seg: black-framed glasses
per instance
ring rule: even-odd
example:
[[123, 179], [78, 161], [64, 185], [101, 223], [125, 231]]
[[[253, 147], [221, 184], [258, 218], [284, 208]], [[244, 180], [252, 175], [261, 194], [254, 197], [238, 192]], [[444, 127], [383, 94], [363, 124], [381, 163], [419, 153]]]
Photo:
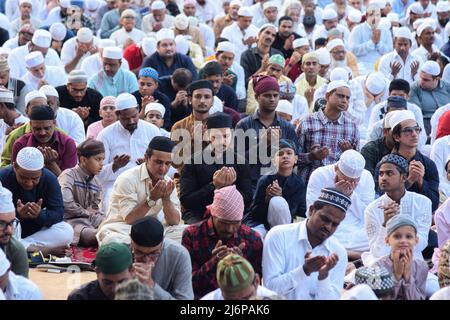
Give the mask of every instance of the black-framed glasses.
[[417, 132], [415, 133], [420, 134], [422, 130], [423, 129], [419, 126], [414, 126], [416, 127], [406, 127], [401, 130], [401, 134], [402, 133], [406, 135], [412, 135], [413, 132]]
[[0, 221], [0, 230], [6, 230], [9, 226], [13, 229], [17, 228], [17, 227], [19, 223], [19, 219], [15, 218], [13, 218], [15, 219], [9, 222], [4, 221]]

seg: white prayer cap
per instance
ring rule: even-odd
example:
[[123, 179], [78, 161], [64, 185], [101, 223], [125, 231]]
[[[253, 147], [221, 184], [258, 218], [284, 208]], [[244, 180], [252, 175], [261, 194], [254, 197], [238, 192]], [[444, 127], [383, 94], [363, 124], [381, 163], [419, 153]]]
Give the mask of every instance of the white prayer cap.
[[78, 69], [74, 69], [69, 73], [67, 82], [68, 84], [77, 83], [87, 83], [88, 79], [87, 75], [86, 74], [83, 70]]
[[187, 16], [183, 14], [180, 14], [176, 16], [174, 20], [174, 26], [179, 30], [186, 30], [189, 26], [189, 20]]
[[319, 49], [315, 51], [318, 57], [320, 66], [321, 65], [329, 65], [331, 62], [331, 56], [328, 50], [327, 49], [322, 47], [322, 48]]
[[189, 42], [184, 35], [177, 35], [175, 38], [176, 48], [176, 52], [186, 55], [188, 55], [187, 54], [189, 50]]
[[230, 7], [237, 6], [241, 7], [242, 6], [242, 2], [239, 0], [232, 0], [230, 3]]
[[342, 80], [338, 80], [336, 81], [332, 81], [328, 84], [326, 92], [328, 93], [338, 88], [343, 87], [350, 89], [348, 83]]
[[274, 28], [277, 33], [278, 31], [278, 30], [276, 26], [270, 23], [265, 23], [267, 24], [263, 24], [259, 29], [258, 33], [260, 33], [264, 30], [268, 28]]
[[354, 9], [349, 12], [348, 17], [349, 21], [353, 23], [360, 23], [362, 19], [362, 13], [358, 10]]
[[33, 90], [29, 92], [28, 92], [25, 97], [25, 106], [26, 106], [33, 100], [37, 98], [42, 98], [46, 100], [47, 99], [45, 95], [39, 91], [37, 90]]
[[36, 148], [32, 147], [25, 147], [20, 150], [17, 155], [16, 160], [16, 164], [21, 168], [30, 171], [37, 171], [41, 170], [44, 166], [44, 158], [42, 152]]
[[197, 27], [198, 26], [200, 21], [199, 20], [199, 19], [193, 16], [190, 16], [188, 17], [189, 21], [189, 25], [195, 27]]
[[38, 90], [46, 96], [58, 97], [59, 99], [59, 95], [56, 89], [52, 86], [48, 85], [44, 85]]
[[99, 8], [100, 4], [100, 1], [98, 0], [85, 0], [84, 5], [85, 9], [86, 9], [90, 11], [94, 11]]
[[269, 8], [277, 8], [277, 3], [274, 1], [268, 1], [264, 3], [263, 6], [263, 11], [264, 11]]
[[388, 1], [386, 0], [377, 0], [372, 2], [373, 3], [375, 3], [380, 9], [384, 9], [386, 6]]
[[128, 9], [124, 10], [121, 14], [121, 18], [128, 17], [132, 17], [136, 18], [137, 15], [135, 11], [131, 9]]
[[122, 49], [118, 47], [107, 47], [103, 49], [103, 54], [101, 55], [105, 58], [120, 60], [122, 59], [123, 55]]
[[392, 111], [387, 113], [384, 118], [384, 125], [383, 125], [385, 129], [390, 129], [391, 127], [391, 126], [390, 122], [393, 115], [395, 115], [395, 112], [400, 111], [402, 110], [394, 110]]
[[49, 48], [51, 44], [52, 37], [50, 32], [42, 29], [39, 29], [35, 31], [32, 38], [32, 43], [37, 46], [43, 48]]
[[275, 110], [275, 111], [280, 112], [287, 114], [291, 116], [293, 115], [293, 106], [291, 102], [287, 100], [279, 100], [278, 104]]
[[[15, 207], [13, 203], [13, 199], [11, 191], [6, 188], [3, 187], [0, 182], [0, 214], [15, 213]], [[3, 250], [1, 249], [0, 249], [1, 252]]]
[[323, 10], [322, 15], [322, 20], [331, 20], [337, 18], [338, 16], [337, 12], [333, 9], [329, 8], [327, 8]]
[[7, 103], [14, 104], [14, 95], [12, 91], [7, 89], [8, 88], [0, 87], [0, 103]]
[[156, 0], [158, 1], [154, 1], [151, 5], [151, 10], [165, 10], [166, 8], [166, 6], [164, 2], [160, 0]]
[[374, 72], [370, 74], [369, 75], [365, 81], [365, 85], [368, 91], [373, 95], [378, 95], [383, 92], [386, 88], [386, 83], [385, 78], [383, 74], [379, 72]]
[[251, 17], [255, 16], [254, 15], [250, 7], [246, 7], [242, 6], [238, 11], [238, 16]]
[[115, 106], [117, 111], [138, 107], [138, 104], [136, 99], [132, 94], [128, 93], [122, 93], [117, 97], [115, 102]]
[[393, 32], [394, 38], [404, 38], [410, 40], [412, 39], [412, 34], [409, 28], [404, 26], [405, 27], [400, 27], [395, 29]]
[[80, 28], [77, 33], [77, 40], [82, 43], [88, 43], [92, 41], [93, 39], [93, 32], [88, 28], [82, 27], [84, 28]]
[[339, 67], [335, 67], [330, 73], [330, 81], [337, 81], [339, 80], [347, 82], [349, 81], [349, 73], [345, 68]]
[[156, 39], [152, 37], [146, 37], [144, 38], [143, 38], [141, 43], [141, 47], [145, 55], [145, 56], [149, 56], [153, 54], [156, 50]]
[[386, 17], [382, 17], [379, 22], [378, 28], [383, 28], [387, 30], [390, 30], [392, 25], [391, 24], [391, 20]]
[[394, 129], [397, 125], [406, 120], [416, 120], [413, 112], [409, 110], [394, 110], [396, 111], [392, 111], [389, 113], [393, 113], [390, 118], [389, 123], [391, 129]]
[[351, 149], [342, 153], [338, 162], [338, 167], [341, 172], [346, 176], [350, 178], [355, 179], [360, 177], [364, 169], [365, 165], [365, 160], [363, 156], [358, 152], [352, 149]]
[[63, 23], [57, 22], [55, 23], [54, 23], [50, 26], [49, 30], [53, 39], [57, 41], [61, 41], [66, 37], [67, 31], [67, 30]]
[[69, 8], [71, 5], [71, 1], [69, 0], [60, 0], [59, 3], [60, 3], [60, 7], [63, 8]]
[[437, 291], [431, 296], [429, 300], [450, 300], [450, 288], [449, 286], [441, 288]]
[[223, 42], [219, 42], [218, 46], [216, 51], [219, 52], [230, 52], [234, 54], [235, 50], [235, 48], [234, 44], [228, 41], [221, 41]]
[[0, 47], [0, 55], [4, 55], [8, 56], [12, 50], [10, 48], [6, 47]]
[[209, 110], [208, 114], [211, 115], [217, 112], [223, 112], [223, 104], [222, 100], [221, 100], [216, 96], [214, 96], [213, 104], [211, 108]]
[[450, 11], [450, 5], [448, 1], [440, 1], [436, 4], [436, 8], [437, 12], [446, 12]]
[[420, 70], [424, 72], [433, 76], [438, 76], [440, 73], [440, 68], [439, 64], [435, 61], [427, 60], [422, 66]]
[[435, 31], [436, 31], [437, 27], [438, 29], [437, 21], [430, 17], [428, 17], [423, 19], [423, 22], [426, 23], [430, 24]]
[[33, 51], [25, 56], [25, 63], [27, 68], [32, 68], [42, 64], [44, 64], [44, 58], [41, 52], [39, 51]]
[[340, 46], [344, 47], [345, 49], [344, 43], [342, 39], [337, 38], [335, 39], [334, 39], [329, 42], [328, 42], [326, 47], [328, 51], [332, 51], [335, 47]]
[[161, 29], [157, 32], [156, 37], [157, 43], [163, 40], [174, 40], [175, 38], [174, 31], [170, 29], [164, 28], [162, 29]]
[[293, 41], [293, 47], [294, 49], [304, 46], [310, 46], [310, 44], [307, 38], [298, 38]]
[[387, 18], [389, 18], [391, 22], [397, 22], [397, 24], [400, 20], [399, 19], [399, 15], [397, 13], [391, 12], [387, 14]]
[[19, 6], [25, 3], [32, 5], [33, 5], [31, 1], [32, 0], [19, 0]]
[[424, 21], [423, 17], [418, 19], [413, 22], [413, 29], [416, 30], [417, 30], [417, 29]]
[[424, 12], [424, 10], [420, 2], [415, 2], [409, 6], [410, 13], [411, 12], [417, 14], [423, 14]]
[[9, 269], [10, 267], [10, 263], [2, 249], [0, 249], [0, 277], [4, 276]]
[[422, 33], [425, 29], [429, 28], [433, 29], [434, 32], [434, 26], [432, 24], [425, 22], [423, 22], [417, 29], [416, 34], [420, 37]]
[[111, 39], [101, 39], [99, 43], [99, 48], [103, 48], [102, 49], [109, 47], [113, 47], [116, 46], [115, 41]]
[[161, 117], [164, 117], [165, 113], [165, 108], [162, 104], [153, 102], [146, 105], [145, 110], [145, 114], [146, 114], [150, 111], [158, 111], [161, 115]]
[[355, 286], [348, 290], [344, 290], [340, 300], [378, 300], [377, 296], [375, 294], [368, 284], [359, 284]]

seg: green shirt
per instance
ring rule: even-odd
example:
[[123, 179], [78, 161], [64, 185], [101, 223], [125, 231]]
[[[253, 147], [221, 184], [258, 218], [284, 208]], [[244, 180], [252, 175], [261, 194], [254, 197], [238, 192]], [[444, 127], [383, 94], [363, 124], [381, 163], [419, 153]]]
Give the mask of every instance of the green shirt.
[[11, 264], [11, 269], [15, 274], [23, 276], [28, 278], [29, 267], [28, 262], [28, 256], [26, 250], [19, 240], [18, 240], [13, 236], [7, 245], [2, 248]]

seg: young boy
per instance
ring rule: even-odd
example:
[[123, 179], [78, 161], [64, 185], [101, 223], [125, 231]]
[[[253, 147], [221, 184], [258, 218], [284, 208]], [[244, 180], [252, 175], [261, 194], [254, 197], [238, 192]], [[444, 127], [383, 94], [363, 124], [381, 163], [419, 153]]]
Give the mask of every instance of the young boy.
[[275, 110], [278, 116], [287, 121], [290, 122], [292, 121], [293, 111], [293, 107], [292, 103], [287, 100], [279, 100], [276, 110]]
[[264, 238], [268, 230], [277, 225], [291, 223], [295, 215], [305, 217], [306, 204], [305, 200], [306, 196], [306, 187], [302, 178], [292, 171], [297, 162], [296, 150], [295, 145], [292, 141], [285, 139], [281, 139], [279, 145], [279, 149], [274, 158], [274, 163], [278, 173], [271, 175], [263, 175], [258, 181], [254, 198], [248, 214], [244, 219], [245, 223], [250, 226]]
[[386, 231], [387, 235], [385, 239], [386, 243], [391, 249], [391, 253], [379, 259], [373, 264], [385, 268], [394, 275], [394, 300], [424, 300], [426, 297], [426, 282], [428, 274], [428, 265], [422, 260], [413, 257], [413, 248], [418, 244], [417, 229], [415, 222], [408, 214], [397, 214], [388, 220], [386, 227]]
[[170, 137], [170, 133], [163, 128], [164, 122], [165, 109], [164, 106], [159, 103], [153, 102], [152, 103], [148, 103], [145, 107], [145, 115], [144, 120], [158, 127], [161, 135], [166, 137]]
[[98, 227], [105, 217], [99, 206], [102, 190], [101, 183], [97, 175], [101, 172], [105, 155], [105, 151], [103, 143], [92, 139], [88, 139], [79, 145], [77, 149], [79, 163], [76, 167], [63, 171], [58, 178], [62, 191], [64, 206], [64, 220], [72, 226], [74, 230], [74, 235], [73, 244], [84, 246], [97, 246], [96, 234]]
[[96, 139], [100, 131], [104, 128], [108, 126], [117, 121], [117, 116], [115, 112], [115, 102], [116, 98], [112, 96], [107, 96], [102, 99], [100, 103], [99, 114], [102, 119], [93, 123], [88, 126], [87, 131], [87, 139]]

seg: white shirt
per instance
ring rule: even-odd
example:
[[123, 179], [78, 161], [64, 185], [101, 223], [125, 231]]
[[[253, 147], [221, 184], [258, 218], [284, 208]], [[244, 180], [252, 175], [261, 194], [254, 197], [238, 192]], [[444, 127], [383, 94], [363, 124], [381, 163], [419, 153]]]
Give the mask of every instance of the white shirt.
[[[136, 160], [143, 157], [150, 141], [156, 136], [160, 136], [160, 131], [156, 126], [142, 120], [139, 120], [137, 128], [132, 134], [122, 126], [122, 124], [118, 121], [103, 129], [98, 135], [97, 140], [102, 141], [105, 147], [105, 157], [103, 169], [99, 177], [104, 181], [113, 182], [123, 172], [136, 166]], [[112, 170], [113, 159], [117, 155], [121, 155], [124, 154], [130, 155], [131, 158], [127, 165], [114, 172]]]
[[[421, 61], [425, 62], [429, 60], [429, 55], [430, 55], [427, 49], [425, 49], [421, 44], [420, 47], [414, 50], [411, 54], [414, 55], [418, 56], [423, 60]], [[434, 44], [432, 46], [432, 51], [433, 53], [438, 52], [440, 51], [438, 47]]]
[[[274, 291], [290, 300], [312, 300], [339, 299], [343, 287], [345, 271], [348, 261], [346, 252], [343, 246], [333, 236], [327, 239], [321, 244], [312, 249], [308, 239], [306, 225], [307, 219], [302, 222], [276, 226], [270, 229], [264, 241], [262, 265], [264, 284], [267, 288]], [[329, 273], [328, 277], [322, 280], [318, 280], [318, 273], [314, 272], [310, 276], [306, 276], [303, 267], [306, 251], [311, 251], [313, 256], [323, 255], [328, 256], [335, 252], [338, 256], [339, 260], [337, 264]]]
[[15, 272], [9, 271], [8, 279], [8, 283], [6, 289], [4, 293], [6, 300], [42, 300], [42, 295], [39, 289], [33, 282], [26, 278], [22, 276], [13, 273]]
[[[220, 288], [217, 289], [207, 294], [203, 297], [202, 296], [201, 300], [212, 300], [216, 301], [223, 300], [222, 292]], [[261, 297], [268, 297], [277, 295], [277, 293], [262, 286], [258, 286], [256, 292], [256, 296]]]
[[57, 6], [51, 9], [43, 23], [44, 26], [50, 26], [54, 23], [59, 22], [61, 22], [61, 15], [60, 17], [61, 7], [59, 6]]
[[[63, 45], [61, 51], [61, 61], [63, 66], [67, 65], [69, 63], [74, 59], [76, 55], [77, 41], [77, 37], [75, 37], [68, 39]], [[80, 68], [82, 63], [87, 57], [91, 56], [91, 52], [86, 52], [80, 59], [74, 69], [78, 69]], [[93, 40], [93, 45], [98, 46], [100, 40], [96, 37], [94, 37]], [[97, 72], [99, 71], [98, 69]]]
[[[152, 34], [156, 34], [156, 33], [153, 29], [153, 25], [156, 21], [154, 18], [152, 13], [146, 15], [142, 18], [141, 27], [142, 31], [149, 36]], [[162, 23], [162, 28], [171, 28], [174, 24], [174, 20], [175, 18], [167, 13], [166, 14], [164, 20], [160, 23]]]
[[[344, 247], [349, 250], [365, 251], [369, 249], [367, 235], [365, 231], [364, 214], [364, 210], [375, 198], [375, 186], [373, 178], [370, 172], [364, 169], [362, 173], [358, 184], [351, 196], [351, 205], [347, 211], [344, 219], [338, 227], [333, 236], [337, 238]], [[335, 183], [336, 173], [335, 168], [336, 164], [332, 164], [326, 166], [320, 167], [313, 171], [308, 182], [306, 197], [306, 204], [308, 209], [319, 197], [322, 188], [335, 187]], [[306, 215], [309, 216], [309, 210]]]
[[[0, 119], [0, 152], [3, 152], [4, 145], [6, 141], [7, 136], [6, 134], [6, 130], [10, 127], [9, 125], [5, 123], [3, 119]], [[14, 120], [14, 124], [23, 124], [28, 122], [29, 120], [28, 118], [22, 115], [19, 116], [19, 117]]]
[[209, 56], [214, 54], [215, 44], [215, 35], [213, 29], [209, 26], [204, 23], [199, 23], [198, 27], [200, 32], [203, 37], [205, 45], [206, 51], [206, 56]]
[[6, 16], [2, 13], [0, 13], [0, 27], [4, 29], [10, 33], [11, 26], [10, 21], [7, 16]]
[[31, 74], [28, 70], [21, 79], [21, 80], [25, 82], [30, 90], [39, 90], [38, 84], [39, 80], [44, 80], [50, 85], [55, 87], [67, 84], [67, 76], [63, 69], [58, 67], [50, 66], [46, 66], [45, 71], [44, 77], [41, 79], [37, 78]]
[[6, 41], [3, 45], [4, 48], [8, 48], [12, 50], [18, 47], [19, 47], [18, 38], [18, 36], [15, 37], [10, 39]]
[[[390, 254], [390, 247], [386, 245], [385, 238], [387, 234], [386, 228], [382, 226], [384, 219], [384, 210], [378, 207], [383, 205], [387, 205], [393, 201], [385, 193], [383, 195], [369, 204], [365, 211], [365, 215], [366, 229], [369, 241], [370, 253], [364, 252], [362, 258], [365, 265], [369, 265], [376, 259], [386, 255]], [[412, 217], [417, 226], [417, 234], [419, 241], [414, 250], [414, 256], [419, 258], [422, 257], [422, 251], [427, 247], [429, 230], [431, 226], [432, 214], [432, 204], [430, 199], [420, 194], [413, 192], [405, 191], [405, 195], [400, 199], [400, 214], [406, 214]]]
[[[379, 64], [378, 71], [384, 74], [387, 79], [393, 80], [394, 78], [391, 73], [391, 66], [390, 68], [391, 63], [396, 62], [401, 63], [401, 68], [395, 78], [396, 79], [403, 79], [411, 83], [419, 79], [419, 70], [420, 66], [423, 62], [421, 57], [413, 54], [408, 54], [407, 58], [404, 63], [403, 60], [395, 49], [394, 51], [386, 54], [382, 57]], [[411, 64], [417, 61], [419, 62], [419, 67], [416, 75], [412, 78], [411, 69]]]
[[[8, 57], [8, 64], [10, 68], [10, 77], [19, 79], [23, 77], [27, 71], [25, 61], [25, 56], [30, 53], [28, 48], [29, 42], [26, 45], [18, 47], [12, 50]], [[54, 49], [49, 48], [46, 55], [44, 60], [46, 66], [63, 67], [60, 59], [58, 55]]]
[[234, 72], [237, 76], [236, 93], [238, 100], [244, 99], [246, 98], [245, 79], [245, 73], [243, 68], [235, 58], [230, 68], [230, 70]]
[[[244, 45], [243, 40], [252, 37], [257, 37], [259, 29], [252, 24], [245, 30], [241, 30], [238, 25], [237, 22], [233, 22], [232, 24], [224, 28], [220, 36], [227, 39], [235, 45], [236, 52], [235, 53], [235, 61], [240, 62], [241, 56], [243, 52], [250, 48], [246, 45]], [[252, 46], [256, 46], [255, 42]]]
[[[94, 53], [96, 54], [87, 57], [82, 61], [81, 66], [81, 70], [82, 70], [87, 74], [88, 78], [88, 79], [97, 74], [103, 67], [102, 60], [99, 53]], [[122, 58], [121, 68], [126, 69], [124, 70], [129, 70], [129, 65], [126, 59]]]
[[438, 108], [434, 113], [430, 120], [431, 130], [430, 137], [431, 135], [431, 142], [432, 144], [435, 140], [436, 135], [440, 117], [447, 111], [450, 110], [450, 103]]
[[57, 113], [56, 117], [56, 121], [57, 127], [63, 130], [75, 141], [76, 145], [80, 144], [86, 139], [85, 134], [84, 124], [82, 120], [78, 114], [71, 110], [63, 107], [59, 107]]
[[431, 160], [435, 162], [439, 175], [439, 191], [443, 192], [447, 197], [450, 196], [450, 182], [447, 178], [447, 172], [445, 166], [446, 163], [449, 158], [450, 152], [450, 136], [445, 136], [436, 140], [432, 145], [430, 156]]
[[[316, 39], [323, 38], [323, 35], [328, 34], [328, 29], [327, 31], [325, 27], [323, 24], [313, 31], [312, 39], [313, 45], [314, 45]], [[336, 27], [343, 35], [343, 39], [342, 39], [346, 47], [348, 46], [348, 42], [350, 34], [348, 28], [340, 24], [339, 23]]]
[[117, 46], [122, 47], [128, 39], [132, 39], [135, 43], [140, 43], [145, 36], [144, 32], [136, 28], [133, 28], [131, 32], [127, 32], [124, 28], [121, 28], [111, 34], [110, 39], [115, 41]]
[[[9, 20], [12, 21], [17, 18], [18, 18], [20, 14], [19, 5], [19, 0], [6, 0], [5, 5], [5, 13]], [[31, 0], [32, 5], [32, 9], [31, 16], [38, 18], [40, 17], [41, 13], [44, 9], [44, 1], [42, 0]], [[45, 7], [47, 3], [45, 1]]]
[[293, 107], [293, 111], [292, 120], [302, 119], [309, 115], [309, 108], [308, 103], [305, 97], [298, 94], [295, 94], [294, 98], [292, 102]]

